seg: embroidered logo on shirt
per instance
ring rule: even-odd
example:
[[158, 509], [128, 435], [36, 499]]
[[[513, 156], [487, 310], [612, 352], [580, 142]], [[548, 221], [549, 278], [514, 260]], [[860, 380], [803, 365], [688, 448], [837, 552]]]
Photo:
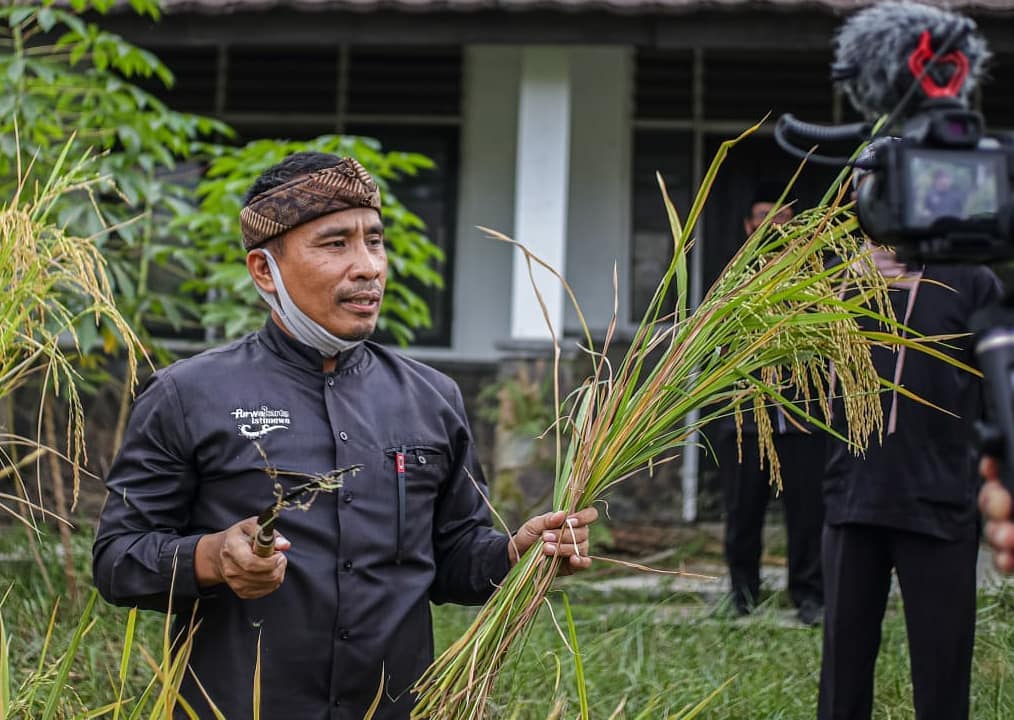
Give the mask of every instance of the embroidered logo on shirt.
[[253, 440], [261, 438], [274, 431], [288, 429], [291, 423], [290, 411], [282, 409], [273, 409], [265, 404], [255, 409], [246, 409], [238, 408], [230, 413], [234, 419], [248, 421], [237, 423], [238, 434], [245, 438]]

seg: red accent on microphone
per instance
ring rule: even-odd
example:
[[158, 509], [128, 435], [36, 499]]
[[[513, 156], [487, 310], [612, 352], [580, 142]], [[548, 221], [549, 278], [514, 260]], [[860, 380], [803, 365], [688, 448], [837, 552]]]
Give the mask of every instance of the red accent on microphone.
[[944, 85], [938, 85], [929, 74], [922, 75], [928, 61], [933, 57], [930, 32], [927, 30], [922, 33], [918, 46], [909, 56], [908, 65], [915, 78], [922, 76], [920, 82], [925, 95], [932, 98], [947, 97], [956, 97], [969, 72], [969, 63], [965, 54], [960, 51], [953, 51], [946, 54], [937, 59], [936, 65], [949, 64], [954, 65], [954, 71], [949, 81]]

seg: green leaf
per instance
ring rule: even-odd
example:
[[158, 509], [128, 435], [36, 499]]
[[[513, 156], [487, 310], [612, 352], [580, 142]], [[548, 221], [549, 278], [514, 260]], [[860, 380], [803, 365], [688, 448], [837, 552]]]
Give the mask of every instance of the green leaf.
[[12, 27], [21, 24], [33, 16], [36, 12], [36, 8], [21, 6], [23, 7], [15, 7], [10, 11], [9, 22]]
[[101, 337], [93, 316], [87, 316], [77, 325], [76, 330], [79, 345], [83, 353], [89, 353], [97, 347], [101, 346]]
[[80, 42], [74, 46], [69, 57], [69, 62], [72, 67], [78, 64], [87, 52], [89, 47], [83, 42]]
[[25, 61], [23, 58], [17, 57], [7, 67], [6, 75], [9, 81], [13, 84], [17, 84], [21, 79], [24, 73], [25, 67]]
[[109, 64], [109, 58], [105, 50], [100, 47], [94, 47], [92, 51], [92, 62], [95, 68], [101, 71], [106, 70]]
[[51, 31], [55, 24], [56, 20], [55, 14], [52, 8], [47, 7], [40, 10], [37, 17], [37, 21], [41, 29], [46, 32]]
[[76, 16], [63, 10], [56, 10], [55, 12], [59, 21], [70, 28], [73, 32], [67, 33], [58, 40], [57, 46], [62, 47], [68, 39], [77, 36], [83, 36], [85, 33], [85, 23]]

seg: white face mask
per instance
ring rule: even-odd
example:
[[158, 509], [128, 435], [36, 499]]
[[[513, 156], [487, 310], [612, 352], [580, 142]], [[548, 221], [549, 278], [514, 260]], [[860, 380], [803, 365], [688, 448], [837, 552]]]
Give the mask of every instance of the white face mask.
[[257, 251], [263, 253], [267, 261], [276, 289], [276, 294], [268, 293], [255, 283], [258, 292], [265, 301], [279, 316], [288, 330], [297, 340], [317, 350], [323, 358], [331, 358], [360, 344], [362, 340], [346, 340], [332, 334], [310, 318], [293, 302], [286, 289], [276, 261], [267, 249], [260, 247]]

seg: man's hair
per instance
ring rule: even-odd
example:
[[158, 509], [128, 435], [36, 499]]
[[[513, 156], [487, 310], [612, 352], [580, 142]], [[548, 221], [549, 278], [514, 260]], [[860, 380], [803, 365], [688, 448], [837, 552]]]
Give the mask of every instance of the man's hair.
[[758, 183], [752, 195], [749, 204], [745, 207], [744, 217], [748, 219], [751, 217], [754, 205], [761, 203], [776, 203], [783, 192], [785, 188], [785, 184], [771, 179], [764, 179]]
[[292, 180], [318, 171], [337, 166], [342, 161], [339, 157], [331, 154], [316, 152], [298, 152], [289, 156], [279, 163], [267, 169], [257, 178], [244, 197], [243, 202], [244, 207], [248, 205], [250, 201], [259, 195]]

